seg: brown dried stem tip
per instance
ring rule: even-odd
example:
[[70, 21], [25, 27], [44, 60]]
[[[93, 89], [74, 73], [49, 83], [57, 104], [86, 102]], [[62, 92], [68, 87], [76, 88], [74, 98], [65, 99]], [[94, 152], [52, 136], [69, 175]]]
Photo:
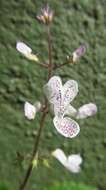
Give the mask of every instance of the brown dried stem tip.
[[47, 25], [51, 23], [53, 18], [53, 11], [49, 9], [51, 8], [47, 5], [42, 9], [41, 10], [41, 15], [39, 15], [36, 17], [41, 23], [42, 21], [42, 23]]

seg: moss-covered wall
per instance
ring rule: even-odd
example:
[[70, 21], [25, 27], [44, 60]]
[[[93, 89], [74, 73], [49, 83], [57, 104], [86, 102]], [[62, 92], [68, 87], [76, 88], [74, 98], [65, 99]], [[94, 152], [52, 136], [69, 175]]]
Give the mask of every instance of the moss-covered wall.
[[[48, 0], [49, 4], [55, 12], [54, 23], [52, 27], [53, 53], [54, 62], [60, 64], [66, 59], [67, 54], [69, 54], [81, 44], [84, 43], [87, 47], [87, 51], [85, 55], [78, 64], [63, 68], [55, 73], [62, 76], [64, 81], [70, 78], [78, 81], [79, 85], [79, 94], [73, 103], [76, 107], [89, 102], [96, 102], [98, 109], [98, 114], [95, 116], [79, 122], [81, 129], [80, 135], [73, 139], [66, 139], [58, 134], [53, 126], [52, 119], [47, 118], [40, 148], [40, 154], [46, 155], [51, 151], [59, 147], [64, 149], [68, 153], [81, 153], [84, 159], [82, 171], [79, 175], [74, 175], [65, 170], [55, 159], [50, 159], [51, 168], [46, 169], [41, 162], [38, 167], [33, 173], [30, 190], [35, 190], [33, 189], [41, 190], [51, 184], [56, 180], [73, 180], [83, 182], [87, 184], [96, 186], [101, 190], [105, 190], [106, 186], [106, 163], [105, 165], [106, 156], [106, 95], [106, 30], [105, 26], [106, 22], [106, 0]], [[46, 35], [44, 27], [37, 22], [35, 18], [40, 9], [44, 4], [45, 1], [41, 0], [1, 0], [0, 3], [0, 83], [0, 182], [6, 181], [11, 185], [13, 189], [16, 189], [23, 173], [22, 168], [15, 165], [16, 153], [20, 152], [25, 155], [31, 151], [37, 127], [39, 127], [39, 115], [34, 122], [27, 121], [24, 117], [23, 108], [24, 102], [27, 100], [33, 103], [34, 101], [42, 98], [42, 87], [46, 78], [46, 72], [32, 62], [30, 62], [23, 57], [15, 50], [16, 41], [21, 40], [28, 44], [34, 51], [46, 61], [47, 50], [46, 45]], [[26, 164], [24, 164], [23, 168], [26, 168]]]

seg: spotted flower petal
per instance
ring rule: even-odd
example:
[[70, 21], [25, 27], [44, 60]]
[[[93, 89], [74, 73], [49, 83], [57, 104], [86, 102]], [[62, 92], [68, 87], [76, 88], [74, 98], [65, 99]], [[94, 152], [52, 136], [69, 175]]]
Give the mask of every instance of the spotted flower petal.
[[55, 116], [53, 120], [54, 125], [58, 132], [65, 137], [72, 138], [78, 135], [78, 134], [80, 130], [78, 123], [71, 119], [67, 117], [63, 117], [59, 118], [60, 117]]
[[30, 120], [33, 120], [35, 118], [36, 112], [36, 107], [29, 103], [30, 102], [25, 102], [24, 107], [25, 116]]
[[65, 105], [61, 103], [62, 104], [56, 103], [58, 104], [54, 104], [54, 115], [60, 118], [61, 116], [62, 118], [65, 114], [65, 112], [66, 108]]
[[48, 99], [50, 103], [57, 104], [57, 103], [60, 104], [61, 103], [62, 95], [62, 83], [60, 77], [56, 76], [53, 76], [44, 87], [44, 91], [46, 96]]
[[78, 83], [74, 80], [70, 80], [68, 81], [64, 84], [63, 89], [64, 93], [63, 102], [65, 106], [69, 105], [70, 102], [73, 101], [73, 100], [76, 96], [78, 92]]
[[78, 119], [82, 119], [96, 114], [97, 112], [97, 106], [95, 104], [91, 103], [87, 104], [86, 104], [80, 107], [78, 110], [76, 117]]
[[78, 85], [76, 81], [72, 80], [67, 81], [64, 85], [65, 86], [62, 86], [62, 82], [60, 78], [56, 76], [55, 76], [51, 78], [48, 83], [44, 86], [44, 90], [47, 97], [50, 103], [54, 104], [54, 114], [59, 117], [64, 115], [65, 112], [67, 107], [72, 100], [74, 99], [78, 92]]

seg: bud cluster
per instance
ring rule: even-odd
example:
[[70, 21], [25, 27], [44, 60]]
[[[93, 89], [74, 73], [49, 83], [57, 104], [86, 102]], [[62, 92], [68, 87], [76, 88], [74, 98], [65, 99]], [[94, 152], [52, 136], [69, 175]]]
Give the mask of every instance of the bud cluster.
[[52, 12], [47, 4], [46, 7], [42, 9], [41, 10], [41, 15], [38, 15], [37, 18], [41, 23], [42, 21], [42, 23], [47, 25], [51, 23], [53, 18], [53, 10]]

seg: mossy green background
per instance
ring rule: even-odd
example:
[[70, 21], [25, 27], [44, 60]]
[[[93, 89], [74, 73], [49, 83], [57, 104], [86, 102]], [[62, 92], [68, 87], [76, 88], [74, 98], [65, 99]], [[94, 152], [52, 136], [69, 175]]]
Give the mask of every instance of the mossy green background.
[[[54, 21], [52, 26], [53, 56], [54, 63], [61, 64], [65, 60], [67, 55], [69, 54], [81, 44], [85, 43], [87, 47], [87, 51], [85, 55], [81, 60], [79, 64], [64, 67], [56, 71], [56, 74], [62, 76], [64, 82], [68, 79], [73, 79], [78, 81], [79, 87], [79, 94], [73, 103], [74, 106], [77, 107], [85, 103], [94, 102], [98, 105], [98, 112], [96, 116], [80, 121], [81, 131], [77, 137], [73, 139], [67, 139], [58, 134], [53, 125], [52, 120], [48, 115], [45, 125], [45, 129], [42, 136], [42, 140], [40, 144], [40, 154], [43, 158], [47, 156], [56, 148], [62, 148], [67, 154], [74, 153], [81, 153], [84, 160], [81, 173], [77, 175], [72, 174], [65, 170], [58, 161], [50, 157], [50, 168], [46, 168], [42, 163], [41, 159], [37, 169], [34, 170], [32, 177], [29, 183], [29, 189], [32, 190], [36, 189], [41, 190], [57, 181], [71, 181], [82, 182], [97, 187], [101, 190], [106, 190], [106, 130], [105, 126], [106, 120], [106, 62], [106, 30], [105, 26], [106, 22], [106, 0], [50, 0], [47, 1], [55, 13]], [[0, 182], [5, 182], [11, 186], [11, 189], [17, 189], [22, 176], [23, 176], [26, 169], [26, 164], [25, 162], [21, 168], [15, 164], [17, 151], [24, 155], [30, 153], [32, 149], [34, 139], [33, 135], [39, 126], [39, 114], [34, 121], [30, 122], [25, 119], [23, 111], [23, 105], [26, 100], [34, 103], [34, 101], [42, 99], [43, 93], [42, 88], [47, 77], [47, 72], [33, 62], [30, 62], [23, 57], [17, 52], [15, 47], [17, 41], [22, 41], [26, 43], [46, 62], [47, 51], [46, 34], [44, 26], [38, 23], [35, 18], [41, 7], [44, 5], [45, 1], [41, 0], [37, 1], [38, 0], [1, 0], [0, 3], [0, 65]]]

